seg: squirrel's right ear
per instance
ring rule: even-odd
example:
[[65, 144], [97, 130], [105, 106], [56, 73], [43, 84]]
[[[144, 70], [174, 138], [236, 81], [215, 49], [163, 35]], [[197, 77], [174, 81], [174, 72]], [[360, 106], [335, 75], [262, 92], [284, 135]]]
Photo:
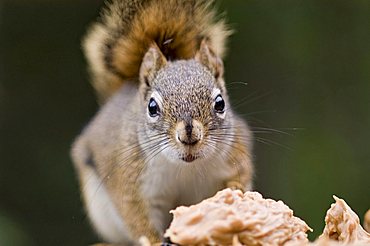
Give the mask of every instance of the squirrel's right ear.
[[154, 79], [156, 74], [160, 69], [166, 65], [167, 61], [165, 57], [157, 45], [155, 43], [150, 46], [150, 47], [144, 56], [141, 65], [139, 78], [140, 78], [141, 83], [145, 83], [149, 88], [151, 85], [152, 80]]

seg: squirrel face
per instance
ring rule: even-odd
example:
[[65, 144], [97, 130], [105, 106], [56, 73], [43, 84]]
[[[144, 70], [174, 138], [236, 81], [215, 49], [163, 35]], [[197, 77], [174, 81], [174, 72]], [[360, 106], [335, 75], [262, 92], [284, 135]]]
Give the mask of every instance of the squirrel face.
[[210, 66], [212, 57], [206, 57], [212, 54], [197, 54], [193, 60], [181, 60], [173, 62], [167, 62], [157, 47], [150, 49], [144, 58], [141, 70], [142, 111], [145, 115], [144, 130], [140, 135], [142, 146], [155, 144], [156, 149], [148, 152], [163, 152], [168, 159], [175, 161], [193, 162], [198, 159], [205, 159], [223, 152], [227, 149], [233, 130], [231, 112], [222, 76], [222, 63], [215, 61], [216, 68]]

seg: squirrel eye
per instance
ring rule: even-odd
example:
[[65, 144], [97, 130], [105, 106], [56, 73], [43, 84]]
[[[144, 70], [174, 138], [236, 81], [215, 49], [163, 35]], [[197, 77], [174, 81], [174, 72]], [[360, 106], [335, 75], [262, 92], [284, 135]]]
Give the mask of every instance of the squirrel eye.
[[154, 98], [150, 98], [148, 106], [148, 109], [150, 117], [154, 117], [158, 116], [159, 112], [159, 108], [157, 103]]
[[215, 99], [215, 103], [214, 108], [217, 113], [224, 113], [225, 107], [225, 103], [221, 95], [218, 95]]

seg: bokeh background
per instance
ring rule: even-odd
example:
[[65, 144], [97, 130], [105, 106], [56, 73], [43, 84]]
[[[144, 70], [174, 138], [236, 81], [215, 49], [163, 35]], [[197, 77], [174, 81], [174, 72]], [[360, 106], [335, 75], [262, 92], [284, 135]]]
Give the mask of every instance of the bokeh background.
[[[254, 157], [256, 169], [255, 188], [266, 197], [283, 200], [316, 231], [309, 236], [314, 239], [323, 229], [325, 212], [333, 201], [333, 194], [345, 199], [361, 218], [370, 205], [370, 0], [315, 0], [311, 1], [291, 0], [284, 1], [268, 0], [225, 0], [216, 2], [221, 12], [226, 10], [229, 22], [236, 31], [230, 41], [230, 50], [225, 62], [227, 79], [234, 106], [250, 123], [256, 132]], [[69, 148], [74, 138], [94, 114], [98, 108], [93, 91], [88, 82], [85, 60], [81, 51], [80, 42], [88, 24], [95, 19], [102, 4], [101, 0], [0, 0], [0, 226], [0, 245], [86, 245], [97, 241], [84, 214], [80, 200], [77, 181], [69, 155]]]

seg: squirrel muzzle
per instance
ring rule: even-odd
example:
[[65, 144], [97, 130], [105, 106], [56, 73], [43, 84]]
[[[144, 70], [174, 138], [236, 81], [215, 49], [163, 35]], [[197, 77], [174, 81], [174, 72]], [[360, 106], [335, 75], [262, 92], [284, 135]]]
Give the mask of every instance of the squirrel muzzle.
[[197, 120], [193, 119], [185, 121], [180, 121], [176, 126], [176, 139], [180, 144], [186, 146], [184, 147], [189, 147], [194, 146], [201, 143], [203, 139], [204, 128], [202, 124]]

